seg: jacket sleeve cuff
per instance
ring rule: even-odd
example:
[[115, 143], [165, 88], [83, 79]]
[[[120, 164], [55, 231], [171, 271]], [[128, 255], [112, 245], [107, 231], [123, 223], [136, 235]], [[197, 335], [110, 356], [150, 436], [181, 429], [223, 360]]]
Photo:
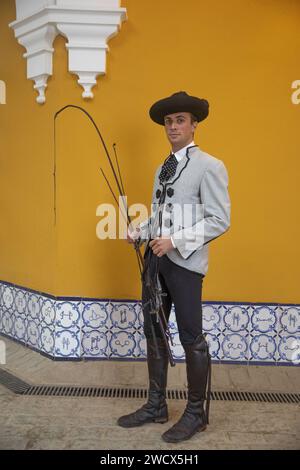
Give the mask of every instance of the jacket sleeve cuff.
[[186, 260], [193, 253], [197, 250], [202, 249], [204, 242], [204, 220], [201, 220], [193, 226], [181, 230], [173, 234], [172, 240], [176, 248], [182, 257]]

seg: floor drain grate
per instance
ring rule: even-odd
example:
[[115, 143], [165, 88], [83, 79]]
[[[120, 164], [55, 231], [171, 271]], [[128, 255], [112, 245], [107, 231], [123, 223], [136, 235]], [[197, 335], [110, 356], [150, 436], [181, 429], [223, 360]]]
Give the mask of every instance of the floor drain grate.
[[[0, 383], [12, 391], [17, 394], [29, 396], [46, 396], [69, 397], [90, 397], [146, 399], [148, 394], [147, 389], [141, 388], [107, 387], [93, 387], [62, 385], [31, 385], [21, 380], [5, 370], [0, 369]], [[211, 396], [211, 400], [234, 401], [263, 402], [270, 403], [275, 403], [300, 404], [300, 394], [294, 393], [266, 392], [232, 391], [212, 391]], [[187, 400], [187, 390], [183, 389], [167, 389], [167, 399], [183, 400]]]
[[29, 384], [10, 373], [3, 369], [0, 369], [0, 384], [4, 385], [7, 388], [17, 394], [24, 394], [31, 387]]

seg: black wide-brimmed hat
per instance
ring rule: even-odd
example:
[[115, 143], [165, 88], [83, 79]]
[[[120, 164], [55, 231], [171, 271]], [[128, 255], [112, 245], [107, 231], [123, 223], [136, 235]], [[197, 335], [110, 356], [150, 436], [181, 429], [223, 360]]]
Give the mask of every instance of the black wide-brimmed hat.
[[174, 94], [169, 97], [162, 99], [153, 104], [149, 111], [150, 116], [153, 121], [161, 125], [164, 125], [164, 117], [169, 114], [180, 112], [189, 112], [193, 114], [196, 118], [198, 122], [202, 121], [208, 116], [209, 110], [209, 104], [207, 100], [195, 97], [188, 95], [185, 91], [181, 91]]

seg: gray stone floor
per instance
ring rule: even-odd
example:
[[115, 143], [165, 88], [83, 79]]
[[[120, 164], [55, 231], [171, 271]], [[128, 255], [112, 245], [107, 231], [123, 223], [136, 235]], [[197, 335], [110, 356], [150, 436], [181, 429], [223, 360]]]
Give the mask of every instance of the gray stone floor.
[[[185, 405], [182, 400], [169, 400], [170, 422], [163, 424], [149, 424], [139, 428], [127, 430], [116, 426], [117, 417], [132, 411], [143, 404], [143, 400], [129, 399], [59, 397], [43, 397], [17, 396], [0, 385], [0, 449], [67, 449], [130, 450], [136, 449], [157, 450], [248, 449], [300, 449], [300, 415], [298, 406], [290, 404], [213, 401], [211, 407], [210, 424], [205, 432], [196, 434], [190, 441], [179, 444], [168, 444], [161, 440], [161, 434], [177, 421]], [[141, 362], [94, 361], [90, 362], [54, 362], [14, 342], [5, 339], [7, 349], [5, 369], [34, 384], [48, 383], [94, 385], [147, 386], [146, 364]], [[300, 376], [298, 367], [268, 366], [243, 366], [217, 364], [213, 366], [213, 390], [287, 391], [300, 393]], [[185, 383], [185, 364], [179, 364], [170, 370], [169, 387], [182, 387]]]

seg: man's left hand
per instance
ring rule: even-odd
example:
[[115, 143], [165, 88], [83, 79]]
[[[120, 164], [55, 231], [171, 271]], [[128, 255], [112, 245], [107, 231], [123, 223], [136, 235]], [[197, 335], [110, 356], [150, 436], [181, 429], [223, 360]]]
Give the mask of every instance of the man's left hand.
[[153, 240], [149, 243], [149, 244], [153, 251], [153, 253], [159, 257], [161, 257], [174, 248], [172, 243], [171, 238], [157, 238]]

